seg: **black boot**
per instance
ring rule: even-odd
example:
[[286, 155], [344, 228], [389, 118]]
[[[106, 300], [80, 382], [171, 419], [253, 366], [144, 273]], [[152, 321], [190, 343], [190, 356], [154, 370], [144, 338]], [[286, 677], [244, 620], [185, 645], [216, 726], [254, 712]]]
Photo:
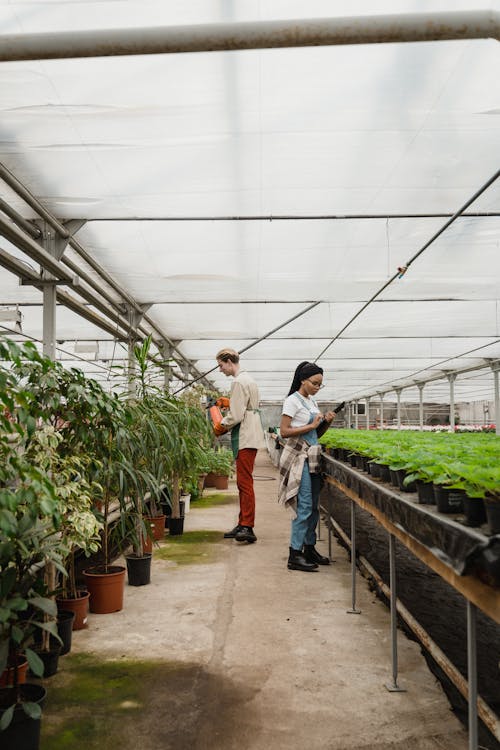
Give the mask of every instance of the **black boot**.
[[238, 525], [233, 528], [233, 529], [229, 531], [224, 533], [224, 538], [235, 538], [236, 534], [244, 528], [242, 526], [238, 524]]
[[323, 556], [316, 550], [314, 545], [304, 545], [304, 556], [307, 562], [311, 563], [315, 563], [318, 565], [329, 565], [330, 561], [328, 557]]
[[287, 565], [288, 569], [293, 570], [300, 570], [306, 572], [312, 572], [317, 570], [318, 566], [316, 563], [308, 562], [305, 558], [301, 550], [296, 550], [291, 547], [289, 549], [289, 556]]
[[237, 542], [241, 542], [254, 543], [257, 539], [252, 527], [242, 526], [239, 531], [235, 535], [235, 539]]

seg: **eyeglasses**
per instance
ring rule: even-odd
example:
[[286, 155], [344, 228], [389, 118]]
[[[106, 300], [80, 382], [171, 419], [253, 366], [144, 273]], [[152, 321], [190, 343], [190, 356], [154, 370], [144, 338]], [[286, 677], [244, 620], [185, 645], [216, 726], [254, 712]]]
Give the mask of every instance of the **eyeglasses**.
[[306, 379], [315, 387], [319, 389], [317, 390], [324, 388], [324, 385], [313, 381], [310, 379]]

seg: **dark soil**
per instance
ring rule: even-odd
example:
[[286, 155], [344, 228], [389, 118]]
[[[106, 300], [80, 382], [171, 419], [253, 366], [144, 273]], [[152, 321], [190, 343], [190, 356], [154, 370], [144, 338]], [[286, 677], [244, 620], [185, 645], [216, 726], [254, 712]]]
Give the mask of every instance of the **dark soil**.
[[[421, 562], [396, 540], [397, 596], [462, 674], [467, 678], [467, 619], [465, 599], [440, 577]], [[478, 609], [477, 626], [477, 655], [478, 689], [479, 694], [496, 714], [500, 716], [500, 627]], [[357, 554], [365, 557], [389, 586], [388, 533], [364, 510], [355, 506]], [[467, 703], [430, 656], [423, 651], [430, 668], [441, 683], [455, 712], [467, 728]], [[343, 493], [331, 487], [323, 491], [332, 493], [332, 516], [350, 538], [350, 501]], [[500, 744], [481, 723], [479, 729], [479, 745], [488, 750], [500, 750]], [[400, 627], [407, 630], [401, 622]]]

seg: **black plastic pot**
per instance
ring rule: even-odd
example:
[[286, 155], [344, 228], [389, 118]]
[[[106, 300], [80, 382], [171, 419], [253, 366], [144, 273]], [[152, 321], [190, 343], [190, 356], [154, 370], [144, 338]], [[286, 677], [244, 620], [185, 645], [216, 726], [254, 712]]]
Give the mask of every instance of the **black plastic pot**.
[[142, 556], [138, 556], [133, 554], [126, 556], [126, 560], [128, 576], [128, 583], [132, 586], [140, 586], [149, 584], [151, 579], [151, 566], [152, 554], [147, 553]]
[[[20, 705], [15, 708], [13, 718], [9, 726], [0, 733], [2, 750], [39, 750], [40, 740], [40, 729], [41, 719], [29, 718]], [[46, 689], [38, 684], [26, 683], [20, 686], [21, 694], [23, 700], [37, 703], [42, 709], [46, 695]], [[0, 688], [0, 718], [3, 714], [4, 710], [12, 704], [13, 688]]]
[[184, 515], [179, 518], [170, 518], [169, 525], [169, 532], [171, 536], [182, 535], [183, 533], [184, 519]]
[[421, 480], [415, 480], [416, 488], [418, 496], [418, 500], [419, 504], [430, 504], [434, 505], [436, 502], [434, 491], [434, 487], [432, 483], [425, 482]]
[[355, 462], [356, 468], [361, 469], [359, 470], [364, 470], [365, 466], [365, 460], [363, 456], [359, 454], [356, 454], [355, 458]]
[[445, 514], [458, 513], [463, 512], [463, 500], [465, 493], [463, 490], [446, 488], [438, 485], [434, 485], [434, 492], [438, 511]]
[[486, 496], [484, 501], [487, 520], [491, 534], [500, 534], [500, 498], [491, 498]]
[[483, 498], [477, 497], [469, 497], [466, 493], [463, 498], [463, 511], [465, 515], [466, 524], [471, 527], [476, 527], [486, 523], [486, 515], [485, 506]]
[[381, 469], [380, 465], [373, 461], [369, 461], [368, 464], [368, 470], [371, 476], [375, 478], [380, 478], [381, 476]]
[[390, 470], [388, 466], [386, 465], [380, 464], [380, 478], [385, 482], [390, 483], [391, 481]]
[[399, 480], [397, 471], [393, 470], [394, 469], [389, 469], [390, 479], [391, 484], [395, 487], [399, 489]]
[[73, 624], [75, 617], [75, 612], [67, 610], [59, 610], [57, 620], [57, 628], [59, 636], [63, 642], [60, 653], [61, 656], [69, 653], [71, 649]]
[[404, 492], [416, 492], [417, 488], [415, 482], [411, 482], [407, 484], [403, 483], [408, 473], [404, 469], [400, 469], [395, 473], [397, 473], [399, 489]]
[[61, 644], [54, 639], [49, 641], [49, 650], [45, 651], [38, 648], [34, 648], [35, 651], [44, 664], [43, 679], [47, 678], [57, 673], [58, 669], [58, 664], [59, 658], [62, 648]]

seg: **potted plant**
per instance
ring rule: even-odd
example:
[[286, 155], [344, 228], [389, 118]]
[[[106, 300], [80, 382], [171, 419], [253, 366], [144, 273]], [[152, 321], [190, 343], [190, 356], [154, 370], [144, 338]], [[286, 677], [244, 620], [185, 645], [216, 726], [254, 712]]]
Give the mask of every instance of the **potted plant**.
[[[38, 748], [41, 708], [45, 695], [45, 689], [38, 685], [19, 683], [19, 655], [24, 652], [32, 672], [39, 676], [43, 674], [43, 663], [31, 647], [36, 628], [46, 631], [57, 639], [56, 622], [44, 622], [44, 613], [53, 618], [56, 613], [55, 603], [51, 599], [41, 571], [48, 564], [52, 564], [62, 571], [63, 546], [57, 532], [59, 525], [59, 503], [52, 483], [46, 475], [26, 459], [25, 448], [36, 427], [36, 423], [28, 408], [29, 393], [21, 387], [14, 368], [0, 368], [0, 612], [0, 675], [10, 661], [13, 667], [12, 686], [0, 688], [0, 740], [22, 748]], [[33, 346], [18, 347], [10, 341], [0, 345], [0, 358], [16, 365], [24, 358], [38, 359], [39, 355]]]
[[170, 475], [170, 487], [172, 510], [169, 526], [171, 535], [182, 534], [184, 519], [181, 515], [180, 508], [181, 494], [183, 489], [188, 486], [194, 467], [198, 467], [203, 460], [205, 446], [209, 444], [211, 437], [205, 416], [201, 410], [177, 399], [170, 398], [165, 406], [169, 409], [165, 414], [170, 426], [168, 447]]
[[[103, 526], [93, 509], [95, 496], [101, 492], [101, 487], [87, 478], [90, 470], [88, 455], [63, 454], [62, 447], [63, 437], [52, 425], [47, 425], [36, 431], [28, 445], [26, 453], [27, 458], [47, 474], [53, 482], [60, 505], [60, 520], [59, 533], [66, 552], [63, 562], [67, 575], [60, 576], [60, 582], [56, 599], [59, 611], [58, 623], [70, 619], [74, 630], [85, 628], [87, 624], [89, 593], [77, 586], [75, 567], [75, 555], [82, 552], [86, 556], [97, 552], [100, 546], [100, 532]], [[66, 634], [65, 653], [69, 650], [70, 638]], [[73, 612], [73, 617], [61, 613]], [[43, 645], [47, 648], [46, 638]]]
[[210, 472], [214, 474], [214, 486], [218, 489], [228, 489], [228, 478], [232, 475], [233, 467], [233, 456], [232, 451], [223, 447], [212, 449], [206, 452], [206, 462]]

